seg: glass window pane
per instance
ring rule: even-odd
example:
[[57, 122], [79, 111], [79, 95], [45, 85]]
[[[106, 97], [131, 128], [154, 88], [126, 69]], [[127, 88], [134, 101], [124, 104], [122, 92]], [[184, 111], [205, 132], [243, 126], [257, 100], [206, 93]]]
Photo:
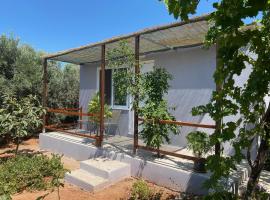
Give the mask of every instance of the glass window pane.
[[[111, 96], [112, 82], [112, 70], [110, 69], [105, 69], [105, 89], [104, 87], [105, 91], [104, 90], [105, 94], [105, 104], [110, 105], [111, 105], [111, 98], [112, 94]], [[101, 81], [101, 70], [99, 70], [99, 81]], [[100, 92], [101, 83], [99, 83], [99, 90]]]
[[[119, 106], [127, 106], [127, 92], [125, 87], [126, 85], [125, 74], [127, 69], [123, 68], [121, 69], [116, 69], [118, 70], [117, 74], [118, 72], [117, 79], [116, 77], [113, 81], [114, 100], [114, 105]], [[113, 72], [116, 73], [116, 71]]]

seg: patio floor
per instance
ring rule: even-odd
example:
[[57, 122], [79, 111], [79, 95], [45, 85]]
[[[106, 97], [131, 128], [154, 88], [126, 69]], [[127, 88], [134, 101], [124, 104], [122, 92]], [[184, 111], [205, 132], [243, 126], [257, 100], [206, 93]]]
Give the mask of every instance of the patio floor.
[[[158, 158], [155, 153], [141, 149], [138, 149], [137, 152], [136, 157], [137, 157], [146, 161], [149, 161], [164, 165], [175, 168], [185, 170], [192, 171], [193, 167], [193, 161], [176, 157], [166, 155], [162, 155], [161, 158]], [[134, 156], [133, 153], [133, 138], [132, 136], [130, 137], [118, 135], [109, 135], [105, 134], [104, 137], [103, 144], [103, 148], [107, 151], [113, 151], [117, 153], [124, 153], [130, 156]], [[192, 152], [190, 151], [185, 147], [180, 147], [169, 145], [162, 145], [161, 150], [178, 153], [184, 155], [193, 156]], [[94, 145], [95, 141], [94, 140], [87, 138], [83, 138], [86, 142], [86, 143]], [[140, 145], [145, 146], [145, 144], [140, 138], [138, 142], [139, 144]], [[84, 131], [79, 132], [81, 131], [76, 130], [77, 133], [83, 133]], [[71, 131], [76, 131], [74, 130], [68, 130]]]

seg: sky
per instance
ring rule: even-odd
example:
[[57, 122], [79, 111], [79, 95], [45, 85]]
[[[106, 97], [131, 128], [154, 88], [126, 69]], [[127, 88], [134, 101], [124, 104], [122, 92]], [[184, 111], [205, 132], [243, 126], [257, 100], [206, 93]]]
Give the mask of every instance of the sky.
[[[113, 37], [134, 32], [148, 27], [160, 25], [176, 21], [173, 17], [169, 15], [164, 3], [158, 0], [1, 0], [0, 25], [0, 34], [12, 35], [17, 38], [23, 43], [27, 43], [36, 49], [51, 53], [76, 47], [99, 41]], [[206, 0], [199, 4], [197, 16], [208, 13], [212, 11], [212, 4], [213, 0]]]

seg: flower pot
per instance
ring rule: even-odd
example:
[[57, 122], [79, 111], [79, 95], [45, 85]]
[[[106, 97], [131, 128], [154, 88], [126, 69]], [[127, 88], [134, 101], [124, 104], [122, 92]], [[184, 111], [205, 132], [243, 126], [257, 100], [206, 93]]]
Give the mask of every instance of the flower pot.
[[206, 173], [205, 162], [207, 161], [203, 158], [199, 158], [194, 161], [194, 165], [193, 169], [195, 172], [202, 173]]

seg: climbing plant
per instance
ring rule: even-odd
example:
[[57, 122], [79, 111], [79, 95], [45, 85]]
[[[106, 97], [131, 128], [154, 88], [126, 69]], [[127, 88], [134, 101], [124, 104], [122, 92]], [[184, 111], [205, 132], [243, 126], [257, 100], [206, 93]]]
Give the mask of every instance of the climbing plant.
[[[219, 124], [216, 131], [210, 138], [210, 144], [214, 147], [217, 143], [221, 143], [221, 149], [214, 155], [207, 156], [207, 167], [212, 173], [210, 180], [205, 185], [216, 190], [222, 190], [223, 187], [221, 179], [228, 178], [231, 171], [236, 168], [236, 164], [246, 158], [251, 167], [251, 171], [245, 195], [245, 199], [250, 199], [254, 194], [256, 186], [259, 180], [260, 174], [269, 153], [270, 129], [270, 108], [269, 103], [265, 104], [265, 97], [269, 95], [270, 73], [270, 1], [266, 0], [255, 1], [253, 0], [222, 0], [213, 2], [214, 12], [210, 14], [208, 18], [210, 25], [205, 41], [206, 46], [217, 45], [217, 63], [216, 70], [213, 77], [220, 90], [214, 91], [210, 103], [194, 108], [192, 112], [195, 116], [207, 113]], [[164, 0], [170, 13], [175, 15], [175, 19], [179, 17], [183, 20], [187, 20], [189, 14], [194, 14], [200, 1], [174, 0]], [[250, 148], [254, 140], [260, 136], [261, 141], [256, 153], [256, 157], [253, 162], [250, 158]], [[222, 144], [228, 142], [233, 145], [235, 153], [231, 156], [223, 156], [223, 151]], [[239, 76], [244, 70], [246, 72], [250, 70], [248, 78], [243, 86], [239, 86], [235, 81], [235, 77]], [[237, 113], [241, 115], [234, 121], [228, 120], [227, 116], [238, 116]], [[252, 24], [246, 25], [245, 20], [256, 18]], [[243, 149], [247, 149], [247, 154], [243, 154]]]
[[[119, 42], [119, 46], [108, 51], [106, 56], [107, 58], [107, 68], [111, 68], [113, 71], [113, 80], [114, 88], [117, 88], [117, 95], [125, 97], [127, 94], [133, 98], [132, 105], [132, 110], [138, 109], [139, 103], [144, 97], [144, 91], [142, 85], [142, 74], [136, 74], [134, 68], [135, 70], [135, 58], [134, 51], [128, 44], [127, 40], [123, 40]], [[137, 94], [139, 98], [134, 98]], [[121, 100], [123, 98], [117, 97]], [[141, 68], [141, 65], [138, 67]]]

